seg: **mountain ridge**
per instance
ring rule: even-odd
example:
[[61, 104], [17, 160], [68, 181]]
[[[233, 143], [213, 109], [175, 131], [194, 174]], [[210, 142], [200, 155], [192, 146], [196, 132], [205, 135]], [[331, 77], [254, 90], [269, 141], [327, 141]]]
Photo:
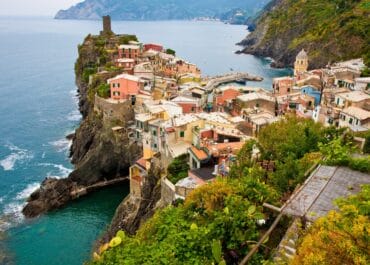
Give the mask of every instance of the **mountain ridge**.
[[251, 15], [262, 9], [269, 0], [256, 1], [246, 0], [190, 0], [185, 2], [174, 0], [127, 0], [124, 2], [117, 0], [85, 0], [65, 10], [61, 10], [55, 15], [55, 19], [75, 19], [98, 20], [104, 15], [110, 15], [113, 20], [187, 20], [202, 17], [219, 18], [236, 9], [240, 9], [244, 10]]

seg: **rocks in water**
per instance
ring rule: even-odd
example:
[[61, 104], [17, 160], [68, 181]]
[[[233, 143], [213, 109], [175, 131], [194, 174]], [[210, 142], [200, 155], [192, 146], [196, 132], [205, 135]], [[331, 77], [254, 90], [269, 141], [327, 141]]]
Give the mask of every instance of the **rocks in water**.
[[69, 179], [46, 178], [42, 183], [40, 188], [31, 194], [27, 204], [22, 211], [25, 217], [31, 218], [36, 217], [45, 212], [62, 207], [67, 202], [71, 200], [71, 191], [76, 187], [76, 183], [75, 183]]

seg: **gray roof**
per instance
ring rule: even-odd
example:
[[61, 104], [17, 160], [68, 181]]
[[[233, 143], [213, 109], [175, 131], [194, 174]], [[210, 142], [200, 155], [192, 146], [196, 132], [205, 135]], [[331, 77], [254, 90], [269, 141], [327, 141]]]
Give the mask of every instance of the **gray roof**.
[[308, 59], [308, 56], [305, 50], [303, 48], [298, 54], [296, 58], [297, 59], [303, 60]]
[[291, 197], [282, 211], [286, 214], [301, 217], [305, 216], [307, 220], [314, 221], [318, 218], [327, 214], [331, 210], [336, 209], [332, 201], [340, 197], [346, 197], [352, 194], [358, 193], [360, 190], [360, 186], [364, 184], [370, 184], [370, 175], [342, 167], [321, 166], [316, 169], [306, 181]]

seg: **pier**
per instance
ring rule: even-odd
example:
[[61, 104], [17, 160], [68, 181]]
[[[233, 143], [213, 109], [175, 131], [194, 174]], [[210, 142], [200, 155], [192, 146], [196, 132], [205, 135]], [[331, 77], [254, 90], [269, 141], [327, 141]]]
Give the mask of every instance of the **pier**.
[[117, 184], [130, 180], [128, 176], [125, 177], [123, 177], [110, 180], [101, 181], [86, 187], [76, 187], [70, 194], [72, 198], [72, 199], [76, 199], [82, 196], [86, 195], [91, 192], [99, 189]]
[[262, 77], [256, 76], [251, 75], [247, 73], [232, 73], [230, 74], [226, 74], [221, 76], [217, 76], [209, 79], [209, 80], [205, 88], [206, 91], [211, 92], [213, 89], [222, 84], [243, 80], [246, 81], [262, 81], [263, 79]]

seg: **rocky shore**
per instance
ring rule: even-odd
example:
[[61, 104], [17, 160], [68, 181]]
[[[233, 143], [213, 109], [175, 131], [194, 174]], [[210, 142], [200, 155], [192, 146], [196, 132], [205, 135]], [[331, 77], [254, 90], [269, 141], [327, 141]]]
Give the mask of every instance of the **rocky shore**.
[[35, 217], [44, 213], [64, 206], [73, 199], [72, 195], [74, 191], [85, 188], [100, 182], [107, 181], [128, 176], [129, 167], [141, 154], [141, 149], [134, 143], [130, 142], [126, 133], [116, 133], [112, 131], [112, 127], [118, 124], [124, 128], [134, 117], [134, 112], [133, 108], [129, 109], [122, 117], [120, 121], [114, 120], [104, 119], [102, 115], [94, 111], [94, 100], [91, 94], [94, 87], [83, 76], [85, 70], [88, 65], [99, 60], [99, 51], [96, 47], [96, 43], [87, 37], [85, 41], [79, 48], [79, 57], [76, 63], [76, 83], [78, 87], [79, 99], [79, 107], [80, 111], [83, 116], [83, 120], [75, 133], [68, 136], [73, 142], [70, 152], [71, 161], [75, 167], [74, 171], [65, 179], [46, 178], [41, 184], [41, 187], [32, 194], [23, 210], [23, 214], [28, 218]]

